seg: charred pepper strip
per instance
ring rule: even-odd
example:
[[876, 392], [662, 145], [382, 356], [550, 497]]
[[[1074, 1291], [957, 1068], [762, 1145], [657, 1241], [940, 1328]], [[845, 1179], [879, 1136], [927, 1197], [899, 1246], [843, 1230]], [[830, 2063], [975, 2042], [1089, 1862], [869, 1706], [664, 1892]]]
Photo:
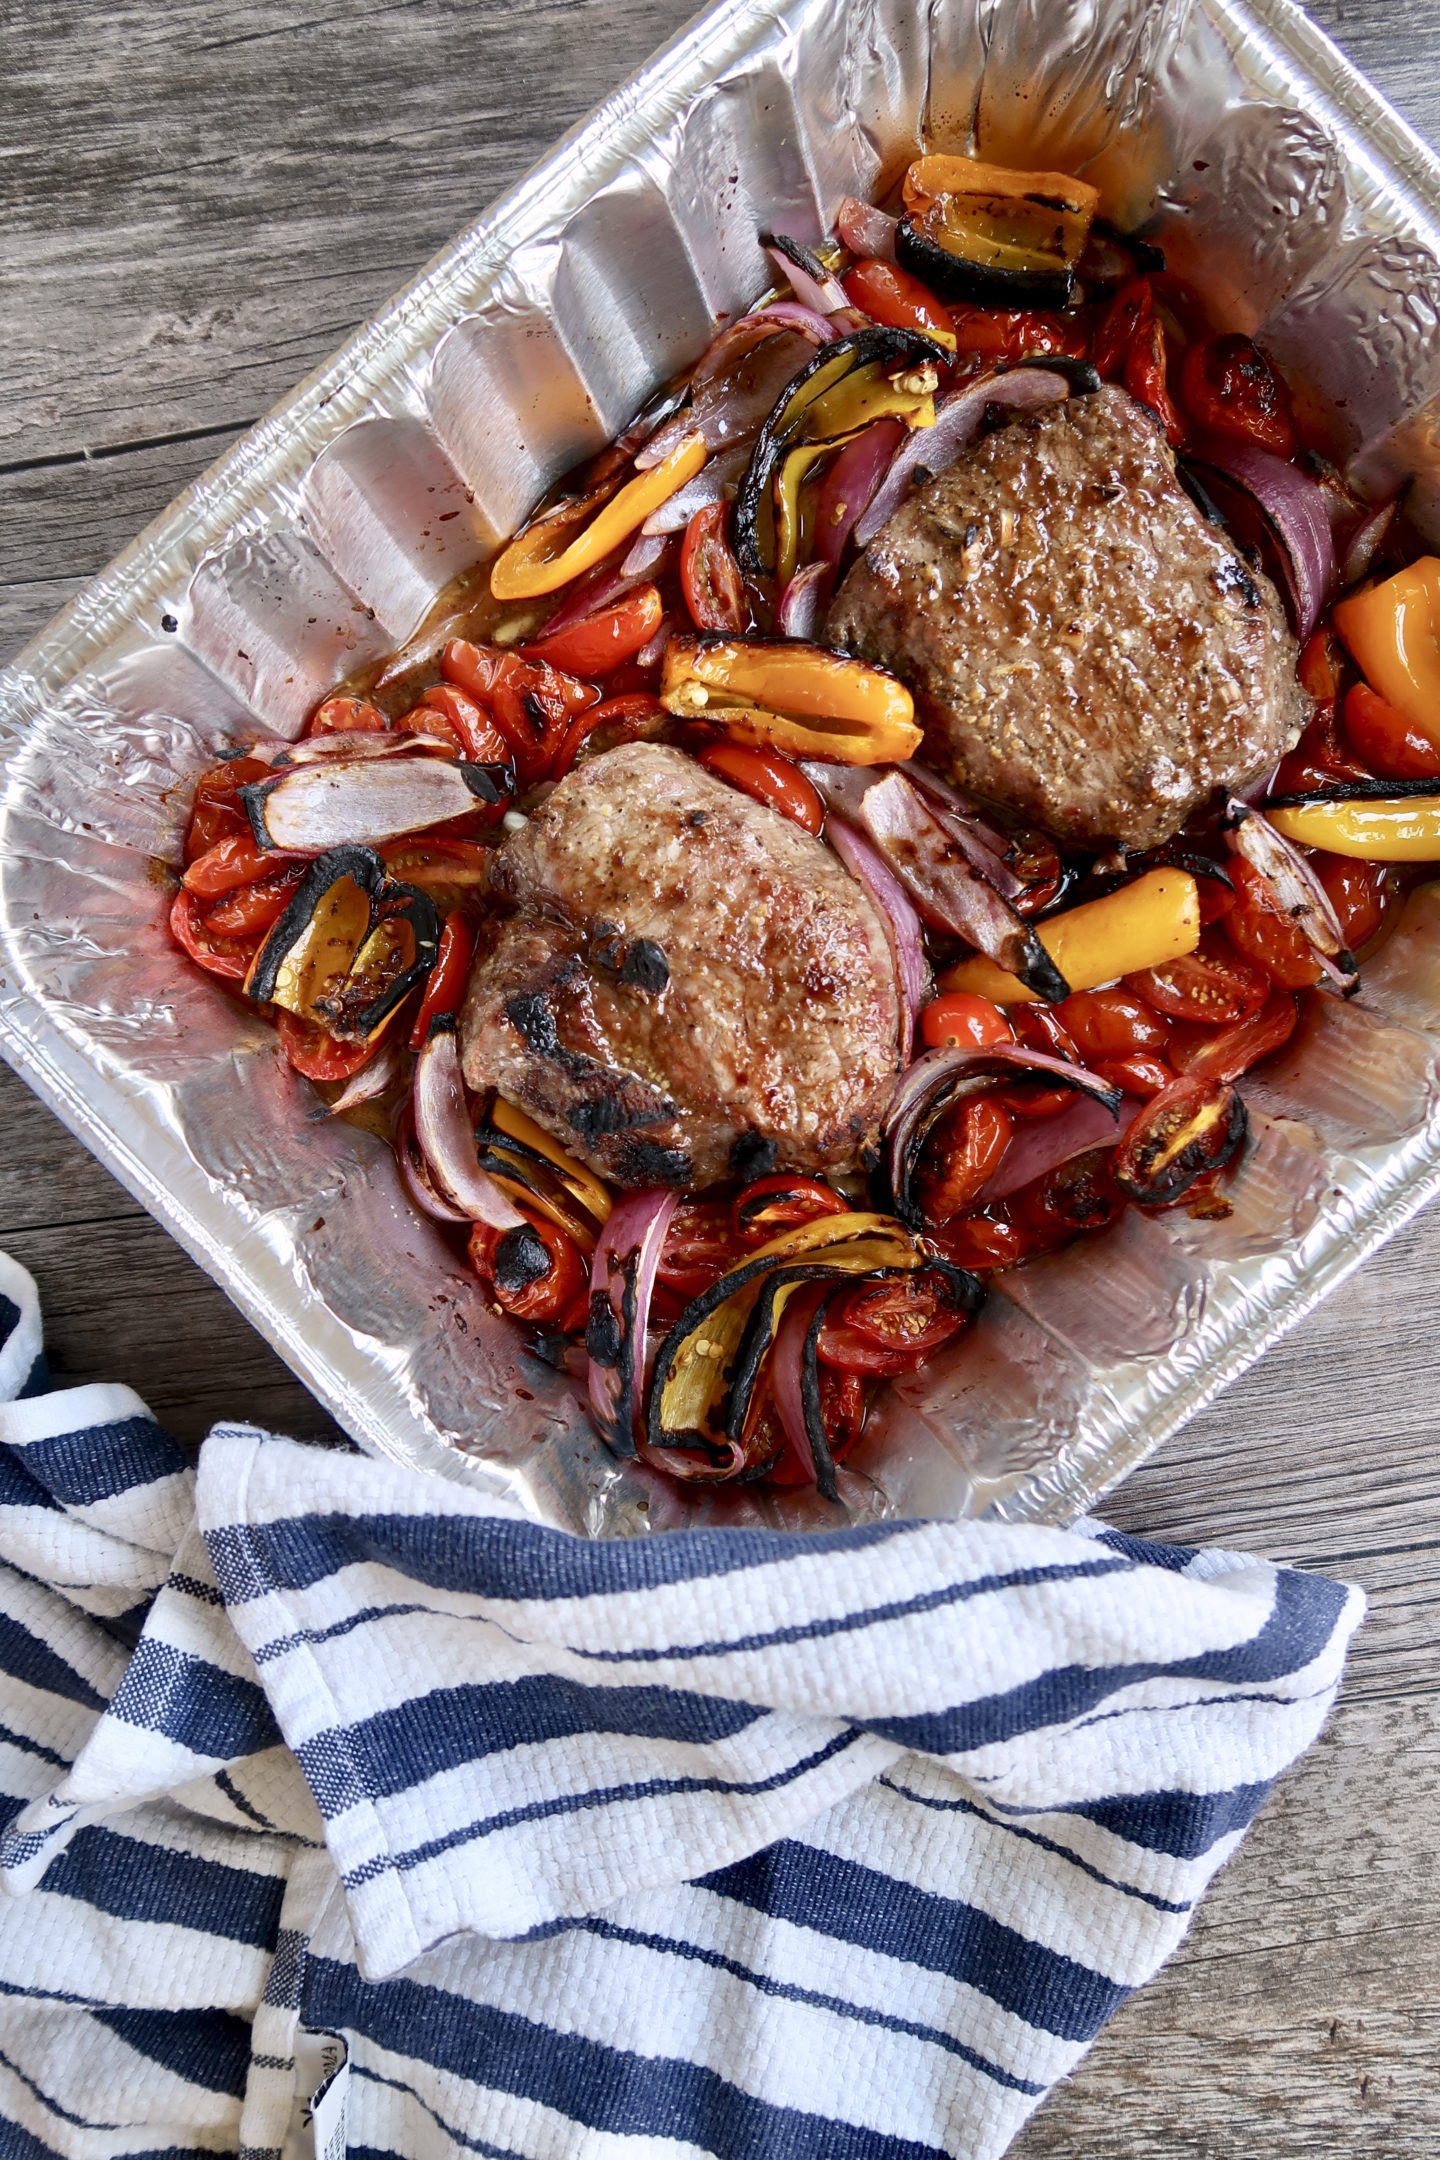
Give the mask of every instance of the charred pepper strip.
[[256, 956], [245, 981], [245, 993], [258, 1002], [275, 1004], [319, 1025], [339, 1041], [368, 1041], [379, 1031], [412, 988], [427, 977], [438, 955], [439, 921], [434, 902], [425, 892], [390, 879], [379, 856], [368, 848], [335, 847], [317, 859]]
[[905, 211], [896, 234], [897, 261], [946, 299], [1013, 308], [1064, 309], [1073, 299], [1076, 273], [1100, 199], [1097, 189], [1060, 172], [1021, 172], [962, 157], [933, 155], [912, 162], [904, 182]]
[[731, 640], [705, 641], [675, 636], [665, 651], [660, 701], [676, 716], [715, 723], [738, 739], [792, 754], [855, 765], [873, 765], [908, 759], [923, 741], [909, 690], [882, 670], [819, 647], [793, 641]]

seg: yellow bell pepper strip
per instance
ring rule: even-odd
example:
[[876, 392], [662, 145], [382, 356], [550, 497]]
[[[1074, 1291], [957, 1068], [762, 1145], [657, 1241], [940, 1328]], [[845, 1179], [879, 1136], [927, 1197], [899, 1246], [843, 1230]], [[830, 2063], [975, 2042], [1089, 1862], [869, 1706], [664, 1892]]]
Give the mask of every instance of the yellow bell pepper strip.
[[[1195, 950], [1201, 933], [1198, 887], [1193, 875], [1176, 869], [1160, 868], [1101, 898], [1081, 905], [1036, 926], [1039, 938], [1072, 991], [1095, 988], [1138, 970], [1160, 965]], [[939, 979], [943, 991], [963, 991], [987, 998], [999, 1005], [1038, 1001], [1037, 994], [984, 955], [976, 955], [947, 970]]]
[[975, 300], [1003, 306], [1066, 306], [1072, 295], [1075, 271], [1100, 202], [1097, 189], [1060, 172], [1020, 172], [962, 157], [936, 155], [919, 158], [908, 168], [903, 189], [905, 211], [897, 236], [897, 253], [902, 265], [921, 275], [929, 268], [932, 286], [942, 298]]
[[497, 1132], [542, 1155], [553, 1166], [572, 1193], [601, 1224], [607, 1220], [612, 1208], [611, 1194], [600, 1179], [563, 1150], [557, 1141], [524, 1112], [501, 1096], [496, 1096], [489, 1117]]
[[708, 456], [704, 435], [698, 432], [687, 437], [659, 465], [636, 474], [609, 499], [573, 538], [565, 539], [575, 519], [565, 515], [568, 505], [533, 524], [509, 544], [491, 567], [491, 593], [502, 604], [552, 593], [596, 566], [700, 470]]
[[660, 696], [667, 709], [680, 717], [714, 723], [739, 740], [786, 751], [790, 755], [863, 766], [902, 761], [915, 754], [922, 740], [910, 692], [885, 671], [816, 646], [795, 642], [715, 640], [674, 637], [665, 651]]
[[1384, 581], [1339, 602], [1333, 612], [1333, 623], [1374, 691], [1407, 718], [1440, 750], [1440, 558], [1427, 555]]
[[1265, 812], [1275, 829], [1292, 842], [1356, 859], [1380, 862], [1423, 862], [1440, 860], [1440, 791], [1430, 795], [1365, 798], [1270, 808]]

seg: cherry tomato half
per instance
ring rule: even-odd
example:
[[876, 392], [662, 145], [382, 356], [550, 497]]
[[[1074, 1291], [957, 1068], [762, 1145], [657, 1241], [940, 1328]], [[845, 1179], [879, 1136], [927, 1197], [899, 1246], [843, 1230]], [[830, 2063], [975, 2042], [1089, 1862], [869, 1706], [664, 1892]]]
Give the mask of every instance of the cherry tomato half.
[[989, 1212], [966, 1217], [927, 1233], [928, 1242], [954, 1264], [979, 1276], [1017, 1265], [1031, 1251], [1031, 1241], [1027, 1233], [1011, 1220], [1008, 1209], [1002, 1205]]
[[1248, 337], [1231, 334], [1207, 340], [1190, 349], [1181, 371], [1180, 395], [1188, 413], [1202, 430], [1225, 439], [1253, 443], [1288, 461], [1299, 447], [1288, 392], [1264, 354]]
[[1364, 684], [1359, 682], [1350, 689], [1343, 703], [1343, 733], [1347, 743], [1375, 776], [1386, 779], [1440, 779], [1440, 752], [1422, 731]]
[[1060, 315], [1039, 311], [1004, 311], [961, 303], [948, 310], [959, 353], [992, 360], [1019, 361], [1027, 357], [1054, 356], [1082, 359], [1086, 356], [1088, 340], [1083, 322]]
[[1226, 944], [1222, 932], [1233, 916], [1233, 909], [1216, 931], [1204, 933], [1196, 951], [1159, 966], [1129, 975], [1124, 986], [1161, 1015], [1174, 1019], [1223, 1025], [1240, 1020], [1259, 1009], [1269, 992], [1269, 975]]
[[1237, 902], [1220, 927], [1235, 949], [1285, 988], [1296, 990], [1312, 986], [1320, 978], [1321, 966], [1312, 946], [1291, 915], [1286, 911], [1270, 880], [1248, 860], [1237, 855], [1230, 866]]
[[1204, 1173], [1224, 1168], [1242, 1144], [1248, 1127], [1244, 1105], [1229, 1084], [1190, 1072], [1144, 1106], [1112, 1157], [1112, 1174], [1119, 1191], [1145, 1208], [1174, 1204]]
[[1367, 767], [1359, 762], [1342, 740], [1334, 704], [1322, 704], [1304, 729], [1294, 749], [1281, 761], [1274, 784], [1274, 793], [1299, 794], [1330, 788], [1336, 780], [1363, 780], [1373, 777]]
[[640, 653], [659, 630], [665, 611], [658, 587], [647, 583], [552, 634], [528, 642], [521, 650], [526, 659], [544, 663], [578, 677], [593, 678], [609, 673]]
[[729, 1204], [719, 1200], [682, 1201], [673, 1214], [660, 1255], [657, 1279], [687, 1302], [703, 1292], [746, 1255], [737, 1240]]
[[1004, 1012], [989, 999], [965, 992], [941, 994], [922, 1010], [920, 1021], [922, 1039], [928, 1048], [948, 1047], [983, 1048], [1015, 1041], [1014, 1030]]
[[904, 269], [880, 260], [862, 259], [842, 279], [843, 288], [853, 305], [878, 323], [928, 336], [948, 344], [954, 333], [949, 311], [920, 280]]
[[1138, 1052], [1162, 1050], [1168, 1032], [1152, 1008], [1131, 991], [1116, 986], [1111, 989], [1075, 992], [1055, 1009], [1086, 1065], [1099, 1060], [1124, 1058]]
[[1130, 395], [1156, 413], [1172, 445], [1183, 439], [1184, 429], [1169, 393], [1166, 333], [1155, 306], [1154, 293], [1148, 279], [1132, 279], [1118, 289], [1096, 334], [1093, 353], [1094, 364], [1105, 379], [1121, 381]]
[[825, 1216], [847, 1212], [849, 1204], [843, 1196], [823, 1181], [791, 1173], [776, 1173], [750, 1183], [735, 1197], [732, 1214], [733, 1232], [739, 1244], [757, 1248], [790, 1228]]
[[703, 507], [694, 514], [687, 526], [680, 553], [679, 576], [686, 605], [696, 629], [741, 634], [750, 628], [751, 615], [741, 573], [727, 538], [728, 505], [721, 501]]
[[212, 899], [269, 874], [277, 866], [274, 853], [260, 847], [247, 827], [246, 831], [234, 833], [219, 841], [187, 866], [182, 882], [201, 899]]
[[266, 931], [277, 921], [302, 881], [308, 864], [303, 863], [287, 864], [271, 870], [269, 874], [248, 885], [237, 887], [214, 901], [208, 912], [207, 927], [212, 932], [225, 937], [246, 937]]
[[479, 703], [454, 684], [443, 681], [427, 688], [416, 707], [395, 724], [399, 729], [422, 733], [433, 733], [453, 740], [461, 755], [469, 762], [488, 765], [502, 765], [509, 761], [509, 747], [504, 736]]
[[1032, 1249], [1054, 1249], [1080, 1235], [1095, 1233], [1111, 1226], [1126, 1205], [1110, 1173], [1110, 1151], [1096, 1148], [1051, 1169], [1010, 1199], [1011, 1215], [1017, 1227], [1030, 1233]]
[[507, 744], [521, 782], [529, 786], [548, 776], [574, 716], [599, 702], [598, 689], [542, 661], [527, 660], [517, 653], [457, 639], [445, 646], [440, 664], [445, 678], [459, 686], [488, 712]]
[[350, 695], [337, 695], [325, 699], [316, 709], [309, 723], [307, 734], [330, 732], [384, 732], [390, 724], [382, 710], [368, 699]]
[[1311, 857], [1311, 866], [1333, 905], [1349, 950], [1358, 951], [1378, 933], [1398, 892], [1398, 883], [1392, 866], [1321, 852]]
[[1344, 664], [1341, 648], [1333, 630], [1323, 627], [1314, 632], [1303, 648], [1298, 666], [1298, 674], [1302, 685], [1319, 704], [1334, 704], [1340, 695]]
[[427, 1041], [432, 1021], [438, 1016], [456, 1014], [464, 997], [474, 952], [475, 934], [465, 916], [456, 910], [446, 916], [441, 932], [436, 959], [429, 974], [409, 1040], [410, 1049], [419, 1051]]
[[588, 1309], [589, 1268], [579, 1246], [567, 1233], [543, 1217], [527, 1217], [523, 1225], [500, 1233], [486, 1224], [476, 1224], [469, 1239], [470, 1261], [502, 1309], [516, 1319], [558, 1327], [567, 1332], [583, 1325]]
[[241, 757], [223, 761], [202, 774], [197, 780], [185, 846], [185, 858], [187, 865], [206, 853], [223, 840], [251, 833], [249, 821], [238, 795], [242, 787], [271, 777], [270, 767], [260, 760]]
[[796, 764], [780, 753], [726, 741], [709, 745], [700, 753], [700, 764], [817, 837], [824, 824], [824, 804], [817, 790]]
[[1177, 1072], [1220, 1082], [1233, 1082], [1288, 1041], [1298, 1022], [1298, 1008], [1295, 996], [1276, 985], [1259, 1011], [1221, 1031], [1177, 1028], [1170, 1053]]
[[[839, 1465], [852, 1453], [863, 1432], [867, 1405], [864, 1380], [857, 1374], [841, 1371], [821, 1364], [817, 1373], [821, 1418], [833, 1463]], [[779, 1437], [784, 1445], [765, 1473], [768, 1482], [779, 1489], [792, 1489], [813, 1484], [812, 1472], [783, 1438], [783, 1429], [768, 1390], [762, 1411], [772, 1440]]]
[[946, 1223], [966, 1213], [975, 1203], [1006, 1154], [1013, 1132], [1013, 1117], [994, 1097], [982, 1096], [963, 1102], [941, 1116], [928, 1138], [918, 1174], [918, 1198], [926, 1223]]
[[1161, 1091], [1175, 1076], [1170, 1066], [1157, 1055], [1137, 1051], [1125, 1057], [1098, 1060], [1091, 1068], [1102, 1081], [1134, 1099], [1148, 1100]]
[[234, 939], [210, 931], [205, 910], [196, 895], [182, 886], [173, 901], [169, 921], [172, 934], [190, 958], [207, 971], [225, 980], [241, 982], [247, 974], [259, 942], [257, 937]]
[[349, 1079], [369, 1062], [379, 1048], [380, 1037], [367, 1042], [338, 1042], [317, 1024], [280, 1008], [275, 1014], [275, 1024], [286, 1058], [295, 1071], [314, 1082], [341, 1082]]
[[939, 1348], [963, 1331], [972, 1317], [972, 1307], [961, 1298], [950, 1276], [938, 1269], [861, 1284], [838, 1295], [829, 1308], [818, 1339], [818, 1357], [827, 1364], [849, 1373], [892, 1375], [913, 1371]]

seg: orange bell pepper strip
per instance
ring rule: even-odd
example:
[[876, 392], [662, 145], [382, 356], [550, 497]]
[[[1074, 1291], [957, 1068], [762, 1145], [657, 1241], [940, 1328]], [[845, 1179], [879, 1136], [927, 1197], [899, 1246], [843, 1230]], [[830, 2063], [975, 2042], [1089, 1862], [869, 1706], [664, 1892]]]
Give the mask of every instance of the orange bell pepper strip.
[[703, 467], [708, 453], [704, 435], [697, 432], [686, 437], [660, 464], [635, 474], [575, 533], [573, 506], [566, 505], [533, 523], [504, 549], [491, 568], [491, 592], [496, 599], [506, 603], [552, 593], [600, 563]]
[[1415, 726], [1440, 750], [1440, 557], [1425, 556], [1388, 579], [1338, 602], [1332, 614], [1335, 626], [1374, 691]]

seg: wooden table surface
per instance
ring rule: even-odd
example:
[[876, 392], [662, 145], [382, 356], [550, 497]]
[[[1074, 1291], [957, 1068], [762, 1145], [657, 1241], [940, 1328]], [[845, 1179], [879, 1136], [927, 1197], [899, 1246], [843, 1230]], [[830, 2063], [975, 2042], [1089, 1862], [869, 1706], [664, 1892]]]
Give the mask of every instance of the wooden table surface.
[[[185, 484], [683, 21], [690, 0], [402, 0], [310, 15], [272, 0], [120, 0], [101, 11], [78, 0], [11, 0], [0, 11], [0, 323], [0, 657], [21, 644]], [[1026, 2158], [1433, 2156], [1440, 2148], [1440, 1701], [1435, 1654], [1440, 1517], [1433, 1383], [1440, 1346], [1440, 1211], [1420, 1221], [1112, 1499], [1111, 1519], [1159, 1537], [1230, 1542], [1361, 1582], [1373, 1602], [1330, 1730], [1271, 1802], [1168, 1971], [1126, 2009], [1016, 2148]], [[0, 1243], [37, 1274], [59, 1377], [128, 1380], [183, 1437], [195, 1441], [221, 1413], [309, 1436], [329, 1421], [214, 1287], [4, 1069], [0, 1069]], [[1440, 0], [1318, 0], [1312, 12], [1426, 135], [1440, 139]]]

